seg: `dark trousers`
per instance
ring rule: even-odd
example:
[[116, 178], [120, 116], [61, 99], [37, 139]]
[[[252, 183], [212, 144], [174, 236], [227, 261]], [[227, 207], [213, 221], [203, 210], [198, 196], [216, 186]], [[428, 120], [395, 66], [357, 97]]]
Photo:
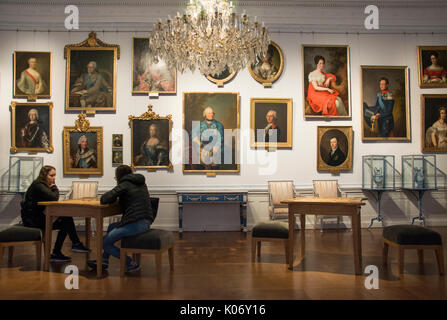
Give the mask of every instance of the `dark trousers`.
[[[75, 227], [74, 221], [72, 217], [60, 217], [55, 221], [53, 222], [52, 229], [55, 230], [59, 230], [53, 250], [53, 253], [61, 253], [62, 246], [66, 238], [67, 233], [73, 245], [74, 244], [78, 244], [80, 241], [77, 234]], [[40, 228], [45, 234], [45, 220], [41, 219], [37, 221], [31, 221], [28, 219], [23, 219], [24, 226], [29, 227]]]

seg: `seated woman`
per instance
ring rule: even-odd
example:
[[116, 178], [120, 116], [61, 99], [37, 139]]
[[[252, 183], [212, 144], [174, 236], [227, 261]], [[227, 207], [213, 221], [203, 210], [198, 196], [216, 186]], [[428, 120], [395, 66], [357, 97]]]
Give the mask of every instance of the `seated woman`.
[[447, 116], [447, 107], [440, 107], [439, 110], [440, 115], [438, 121], [434, 122], [432, 126], [427, 129], [426, 136], [426, 147], [433, 147], [443, 149], [447, 149], [447, 124], [446, 120]]
[[159, 129], [157, 124], [153, 123], [149, 127], [149, 137], [141, 144], [140, 149], [140, 154], [135, 157], [135, 164], [142, 166], [163, 166], [169, 164], [169, 150], [168, 144], [159, 137]]
[[[42, 168], [37, 179], [29, 187], [25, 194], [24, 199], [21, 203], [21, 215], [24, 226], [27, 227], [38, 228], [45, 232], [45, 217], [44, 213], [45, 207], [36, 204], [41, 201], [58, 201], [59, 197], [59, 192], [55, 183], [56, 171], [54, 167], [46, 165]], [[62, 246], [67, 234], [72, 242], [72, 252], [88, 253], [90, 250], [83, 245], [79, 239], [75, 227], [74, 222], [72, 217], [59, 217], [52, 225], [52, 230], [59, 230], [51, 258], [50, 262], [62, 262], [71, 261], [71, 258], [62, 254]]]
[[447, 81], [447, 72], [444, 68], [443, 66], [438, 65], [438, 58], [439, 54], [435, 51], [433, 51], [430, 55], [430, 57], [431, 65], [424, 69], [424, 72], [423, 83], [446, 83]]
[[[103, 195], [100, 200], [101, 204], [113, 204], [118, 198], [123, 214], [120, 222], [110, 224], [106, 234], [103, 239], [103, 245], [104, 251], [102, 257], [102, 265], [105, 270], [108, 266], [108, 262], [110, 255], [120, 259], [120, 249], [113, 244], [125, 237], [133, 236], [148, 231], [154, 219], [151, 205], [150, 198], [144, 176], [140, 174], [133, 174], [131, 168], [126, 165], [121, 165], [116, 168], [115, 175], [117, 182], [117, 186]], [[133, 272], [140, 269], [139, 265], [128, 257], [126, 257], [126, 272]], [[97, 265], [96, 261], [89, 261], [88, 264], [92, 269], [96, 269]]]
[[330, 88], [331, 83], [336, 81], [335, 75], [324, 72], [325, 58], [322, 56], [317, 55], [314, 59], [316, 65], [316, 69], [309, 73], [308, 79], [309, 81], [307, 100], [313, 111], [318, 114], [330, 116], [343, 115], [347, 115], [346, 109], [343, 102], [339, 96], [339, 92]]

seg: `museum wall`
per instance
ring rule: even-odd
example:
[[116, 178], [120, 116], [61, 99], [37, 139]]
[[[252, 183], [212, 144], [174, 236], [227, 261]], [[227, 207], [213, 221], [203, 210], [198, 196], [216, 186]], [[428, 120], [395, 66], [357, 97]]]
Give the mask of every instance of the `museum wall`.
[[[57, 170], [56, 183], [64, 193], [68, 191], [73, 180], [94, 180], [100, 182], [100, 193], [115, 185], [111, 154], [112, 146], [112, 134], [124, 134], [123, 156], [124, 163], [130, 164], [131, 140], [128, 116], [138, 116], [147, 111], [147, 106], [151, 104], [155, 112], [162, 116], [172, 115], [173, 126], [172, 158], [173, 170], [137, 171], [146, 177], [150, 193], [161, 197], [160, 214], [156, 221], [159, 226], [174, 229], [177, 224], [177, 206], [176, 191], [195, 190], [203, 191], [218, 190], [249, 190], [248, 226], [267, 218], [267, 180], [293, 179], [298, 192], [310, 194], [313, 179], [338, 179], [342, 189], [348, 191], [348, 196], [362, 195], [362, 156], [372, 154], [395, 155], [397, 171], [401, 172], [401, 155], [421, 154], [421, 113], [420, 94], [447, 94], [447, 89], [420, 89], [418, 83], [417, 45], [447, 45], [447, 34], [373, 34], [291, 33], [271, 32], [271, 39], [279, 45], [284, 55], [284, 69], [279, 79], [269, 88], [265, 88], [252, 78], [248, 70], [240, 71], [233, 80], [219, 88], [198, 72], [177, 73], [177, 94], [149, 98], [147, 95], [131, 95], [132, 65], [132, 38], [148, 36], [147, 32], [119, 32], [94, 30], [101, 41], [120, 46], [121, 57], [117, 62], [116, 112], [99, 112], [87, 118], [92, 126], [102, 126], [104, 130], [104, 175], [85, 178], [63, 174], [63, 126], [74, 126], [78, 113], [64, 111], [66, 62], [63, 50], [66, 44], [78, 43], [88, 38], [88, 32], [0, 31], [0, 100], [3, 111], [0, 121], [0, 166], [1, 188], [4, 192], [7, 188], [7, 174], [11, 143], [11, 101], [26, 102], [26, 99], [13, 99], [13, 51], [52, 51], [51, 98], [38, 100], [54, 102], [52, 127], [54, 152], [37, 154], [44, 158], [44, 163], [55, 166]], [[240, 172], [223, 174], [210, 177], [197, 173], [182, 173], [182, 128], [183, 92], [237, 92], [240, 96], [240, 126], [242, 134], [240, 144]], [[403, 142], [362, 142], [361, 133], [362, 119], [361, 110], [360, 65], [397, 66], [409, 66], [410, 118], [411, 140]], [[350, 50], [349, 70], [350, 84], [351, 118], [342, 120], [304, 119], [303, 71], [301, 46], [304, 44], [348, 45]], [[293, 98], [293, 125], [292, 148], [269, 151], [250, 148], [248, 132], [250, 125], [250, 98]], [[353, 126], [353, 170], [336, 174], [317, 171], [317, 126]], [[439, 191], [428, 192], [424, 199], [424, 208], [428, 224], [435, 225], [447, 225], [447, 197], [445, 188], [447, 180], [447, 154], [437, 154]], [[384, 195], [383, 214], [392, 223], [407, 222], [417, 214], [417, 204], [410, 195], [402, 192], [392, 192]], [[366, 226], [376, 213], [376, 204], [371, 197], [363, 212], [362, 224]], [[0, 208], [8, 208], [8, 202], [15, 200], [3, 193]], [[309, 218], [309, 224], [313, 224], [313, 218]], [[26, 157], [28, 153], [17, 153]], [[396, 184], [400, 186], [399, 176]]]

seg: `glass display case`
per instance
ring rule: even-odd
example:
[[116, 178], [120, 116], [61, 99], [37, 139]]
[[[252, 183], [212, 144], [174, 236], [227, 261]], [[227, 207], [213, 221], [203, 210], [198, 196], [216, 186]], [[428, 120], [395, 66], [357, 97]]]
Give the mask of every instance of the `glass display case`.
[[375, 190], [395, 190], [395, 157], [392, 155], [366, 155], [362, 157], [362, 189]]
[[432, 190], [437, 189], [436, 172], [436, 155], [406, 155], [402, 157], [402, 189], [425, 190]]
[[10, 156], [9, 163], [8, 190], [8, 192], [24, 193], [31, 184], [38, 176], [41, 169], [43, 165], [43, 157], [32, 157], [14, 156]]

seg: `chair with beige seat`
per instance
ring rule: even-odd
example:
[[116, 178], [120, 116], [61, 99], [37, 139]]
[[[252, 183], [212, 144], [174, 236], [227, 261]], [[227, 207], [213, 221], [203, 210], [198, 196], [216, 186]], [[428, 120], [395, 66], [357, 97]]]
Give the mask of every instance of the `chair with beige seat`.
[[[346, 197], [346, 193], [342, 192], [338, 184], [338, 180], [313, 180], [313, 192], [315, 197], [328, 198]], [[323, 233], [323, 219], [332, 219], [337, 218], [337, 227], [341, 225], [342, 216], [327, 216], [321, 215], [319, 216], [315, 216], [315, 223], [320, 219], [320, 229]]]
[[281, 204], [281, 201], [291, 199], [296, 197], [296, 193], [293, 181], [291, 180], [284, 180], [282, 181], [268, 181], [269, 203], [269, 214], [271, 220], [282, 219], [288, 219], [288, 205]]

